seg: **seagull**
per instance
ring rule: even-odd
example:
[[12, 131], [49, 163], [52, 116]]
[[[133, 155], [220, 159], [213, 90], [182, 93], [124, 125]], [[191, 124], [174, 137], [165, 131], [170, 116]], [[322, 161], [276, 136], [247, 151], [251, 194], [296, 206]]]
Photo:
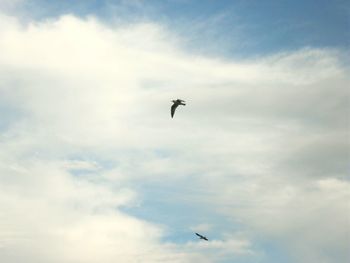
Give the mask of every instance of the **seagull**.
[[176, 108], [180, 105], [186, 105], [184, 100], [176, 99], [178, 100], [172, 100], [173, 104], [171, 107], [171, 117], [173, 118]]
[[197, 233], [195, 233], [199, 238], [207, 241], [209, 240], [204, 236], [201, 235]]

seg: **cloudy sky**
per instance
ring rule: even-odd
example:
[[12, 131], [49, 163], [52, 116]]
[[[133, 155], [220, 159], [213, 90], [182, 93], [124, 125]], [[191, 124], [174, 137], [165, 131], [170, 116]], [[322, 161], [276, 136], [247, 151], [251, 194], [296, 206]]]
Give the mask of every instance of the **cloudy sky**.
[[[281, 1], [239, 0], [225, 1], [157, 0], [95, 0], [0, 0], [0, 263], [96, 263], [135, 262], [280, 263], [350, 263], [349, 91], [350, 81], [350, 3], [346, 0], [285, 0]], [[188, 105], [178, 108], [173, 120], [170, 116], [171, 99], [184, 98]], [[199, 241], [193, 232], [199, 232], [208, 237], [210, 242]]]

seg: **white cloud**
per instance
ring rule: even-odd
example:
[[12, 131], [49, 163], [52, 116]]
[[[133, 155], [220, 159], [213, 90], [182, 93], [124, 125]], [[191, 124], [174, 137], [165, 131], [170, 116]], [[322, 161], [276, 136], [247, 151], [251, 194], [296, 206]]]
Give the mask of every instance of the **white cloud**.
[[236, 237], [230, 237], [232, 238], [227, 238], [223, 240], [214, 240], [195, 242], [190, 242], [186, 244], [185, 249], [189, 249], [191, 251], [197, 251], [208, 259], [209, 259], [209, 262], [220, 262], [229, 259], [233, 260], [237, 257], [244, 255], [250, 257], [254, 255], [253, 251], [251, 249], [251, 244], [248, 240], [240, 239]]
[[3, 164], [0, 169], [2, 185], [1, 184], [0, 205], [3, 212], [0, 219], [0, 242], [1, 260], [8, 262], [113, 262], [117, 260], [125, 262], [138, 262], [143, 260], [147, 262], [160, 262], [169, 257], [168, 262], [187, 262], [186, 256], [159, 244], [162, 231], [160, 227], [126, 215], [118, 211], [118, 207], [128, 205], [136, 198], [133, 192], [128, 189], [112, 189], [106, 185], [93, 183], [71, 177], [64, 168], [60, 168], [56, 163], [44, 164], [41, 159], [33, 161], [26, 161], [25, 167], [16, 168]]
[[7, 6], [13, 6], [19, 3], [25, 1], [23, 0], [0, 0], [0, 7]]
[[[349, 229], [347, 165], [349, 154], [347, 128], [349, 69], [341, 64], [341, 54], [328, 50], [305, 49], [249, 61], [226, 61], [189, 54], [177, 48], [178, 39], [158, 25], [150, 23], [122, 26], [105, 26], [94, 18], [80, 19], [72, 16], [20, 25], [15, 18], [0, 15], [0, 92], [1, 118], [8, 121], [1, 125], [0, 209], [7, 212], [0, 219], [0, 260], [6, 262], [56, 262], [189, 262], [205, 259], [200, 254], [209, 247], [223, 256], [241, 254], [252, 257], [252, 243], [256, 234], [280, 242], [301, 262], [331, 262], [335, 254], [341, 261], [349, 256], [346, 247]], [[242, 231], [252, 239], [232, 237], [203, 244], [190, 242], [184, 245], [164, 244], [165, 231], [162, 227], [122, 213], [119, 207], [139, 204], [143, 194], [135, 192], [131, 183], [154, 179], [161, 186], [163, 180], [173, 183], [179, 202], [184, 200], [200, 205], [211, 205], [212, 213], [219, 213], [242, 224]], [[188, 104], [178, 112], [174, 119], [170, 119], [170, 100], [179, 97], [187, 100]], [[189, 198], [176, 183], [189, 177], [191, 193]], [[74, 169], [89, 172], [89, 176], [74, 176]], [[216, 224], [207, 223], [196, 227], [202, 229]], [[104, 161], [112, 163], [112, 167], [105, 167]], [[219, 261], [208, 256], [207, 262]]]
[[203, 223], [192, 227], [191, 229], [194, 231], [201, 232], [206, 232], [208, 231], [213, 227], [209, 224], [207, 223]]

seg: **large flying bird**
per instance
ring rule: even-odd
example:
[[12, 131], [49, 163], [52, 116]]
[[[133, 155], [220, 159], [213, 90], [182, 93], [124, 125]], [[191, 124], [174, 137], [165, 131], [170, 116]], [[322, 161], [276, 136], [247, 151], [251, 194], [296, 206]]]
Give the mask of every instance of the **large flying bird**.
[[171, 107], [171, 117], [173, 118], [176, 108], [180, 105], [186, 105], [184, 100], [176, 99], [178, 100], [172, 100], [173, 104]]
[[201, 235], [197, 233], [195, 233], [199, 238], [207, 241], [209, 240], [204, 236]]

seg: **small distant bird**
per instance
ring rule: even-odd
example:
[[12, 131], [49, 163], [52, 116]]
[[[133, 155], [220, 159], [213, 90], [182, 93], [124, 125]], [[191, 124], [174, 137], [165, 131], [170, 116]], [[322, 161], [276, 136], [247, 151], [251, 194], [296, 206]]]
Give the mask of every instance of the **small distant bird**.
[[173, 104], [171, 107], [171, 117], [173, 118], [176, 108], [180, 105], [186, 105], [184, 100], [176, 99], [178, 100], [172, 100]]
[[195, 233], [199, 238], [207, 241], [209, 240], [204, 236], [201, 235], [197, 233]]

